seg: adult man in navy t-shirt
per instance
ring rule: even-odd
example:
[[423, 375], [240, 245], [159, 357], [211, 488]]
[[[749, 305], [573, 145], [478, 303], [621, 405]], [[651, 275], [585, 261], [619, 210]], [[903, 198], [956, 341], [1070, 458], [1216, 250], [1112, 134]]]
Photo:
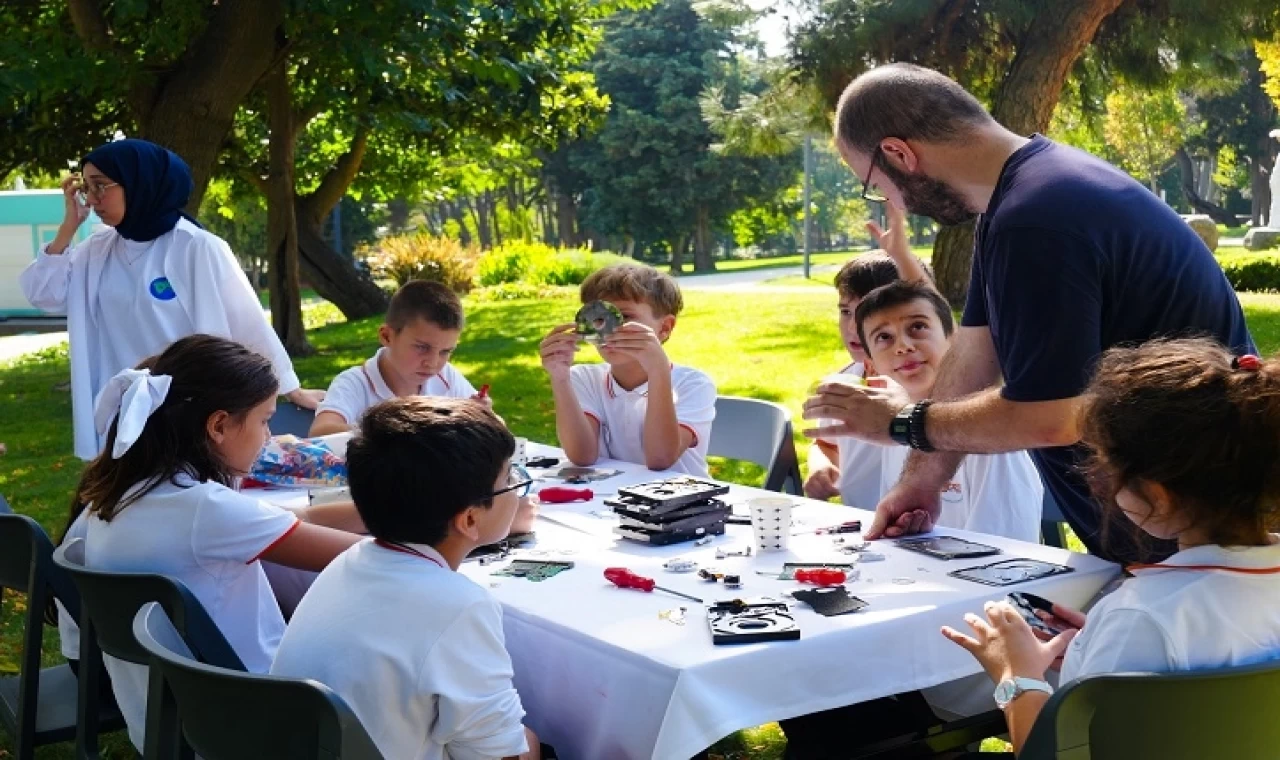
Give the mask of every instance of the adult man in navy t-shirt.
[[1206, 246], [1172, 209], [1125, 173], [1090, 155], [1040, 136], [1022, 137], [1003, 128], [958, 84], [935, 71], [897, 63], [872, 70], [853, 82], [842, 96], [837, 114], [836, 143], [853, 172], [892, 203], [946, 224], [959, 224], [979, 215], [970, 290], [961, 323], [935, 385], [935, 401], [916, 404], [894, 390], [867, 390], [828, 385], [806, 404], [805, 417], [839, 420], [839, 433], [915, 447], [900, 481], [882, 500], [868, 538], [929, 530], [940, 509], [939, 495], [965, 454], [1029, 449], [1049, 491], [1090, 552], [1121, 561], [1166, 555], [1173, 546], [1136, 548], [1130, 527], [1115, 523], [1102, 539], [1101, 512], [1078, 469], [1084, 455], [1075, 416], [1099, 355], [1111, 346], [1162, 337], [1208, 335], [1240, 353], [1255, 352], [1238, 299]]

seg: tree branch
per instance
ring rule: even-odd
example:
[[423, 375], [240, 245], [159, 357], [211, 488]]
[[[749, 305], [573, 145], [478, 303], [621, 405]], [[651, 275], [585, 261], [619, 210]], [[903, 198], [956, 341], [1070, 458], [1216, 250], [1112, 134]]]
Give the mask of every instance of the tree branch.
[[301, 199], [311, 222], [318, 224], [341, 199], [358, 174], [370, 135], [370, 129], [362, 124], [357, 130], [349, 150], [340, 157], [324, 177], [315, 191]]
[[87, 48], [96, 52], [108, 52], [112, 47], [111, 37], [99, 0], [68, 0], [68, 8], [75, 31]]

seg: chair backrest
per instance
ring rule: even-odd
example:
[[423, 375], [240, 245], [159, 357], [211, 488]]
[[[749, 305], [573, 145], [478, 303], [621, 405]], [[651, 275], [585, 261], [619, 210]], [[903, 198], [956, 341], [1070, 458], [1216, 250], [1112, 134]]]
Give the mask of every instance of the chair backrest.
[[270, 422], [270, 428], [273, 435], [292, 435], [302, 438], [308, 437], [310, 430], [315, 418], [315, 412], [301, 407], [289, 401], [279, 401]]
[[[19, 750], [25, 749], [36, 730], [41, 680], [40, 676], [45, 608], [53, 592], [53, 575], [60, 575], [59, 569], [51, 563], [52, 542], [41, 526], [32, 518], [12, 513], [7, 503], [0, 499], [0, 588], [12, 589], [26, 595], [26, 610], [22, 631], [22, 652], [19, 665], [18, 689], [14, 703], [1, 702], [4, 714], [0, 725], [10, 725], [22, 739]], [[64, 601], [72, 610], [79, 607], [70, 583], [59, 584], [72, 591]]]
[[[171, 702], [181, 726], [182, 735], [191, 748], [204, 760], [229, 760], [250, 757], [296, 760], [316, 758], [351, 760], [380, 760], [382, 756], [350, 707], [334, 691], [315, 681], [245, 673], [197, 663], [159, 604], [148, 603], [139, 610], [132, 625], [135, 638], [149, 655], [153, 676], [151, 695]], [[161, 689], [157, 693], [157, 673]]]
[[1280, 694], [1280, 660], [1252, 665], [1198, 672], [1109, 674], [1078, 679], [1064, 686], [1045, 704], [1020, 756], [1021, 760], [1202, 760], [1206, 758], [1254, 758], [1275, 757], [1280, 746], [1280, 721], [1275, 720], [1276, 697]]
[[146, 664], [148, 657], [133, 637], [133, 618], [138, 609], [147, 602], [159, 602], [169, 613], [183, 635], [202, 660], [230, 668], [244, 670], [244, 665], [199, 601], [180, 581], [160, 574], [113, 572], [89, 569], [85, 566], [83, 538], [66, 542], [52, 553], [54, 563], [68, 572], [80, 593], [82, 612], [79, 618], [82, 632], [82, 658], [85, 638], [107, 654], [129, 662]]
[[716, 402], [716, 414], [708, 450], [709, 455], [751, 462], [766, 468], [764, 489], [801, 495], [803, 485], [793, 438], [790, 414], [785, 407], [768, 401], [730, 396], [718, 396]]
[[1058, 504], [1049, 490], [1045, 487], [1042, 503], [1042, 524], [1041, 531], [1043, 544], [1066, 549], [1065, 533], [1064, 529], [1066, 522]]

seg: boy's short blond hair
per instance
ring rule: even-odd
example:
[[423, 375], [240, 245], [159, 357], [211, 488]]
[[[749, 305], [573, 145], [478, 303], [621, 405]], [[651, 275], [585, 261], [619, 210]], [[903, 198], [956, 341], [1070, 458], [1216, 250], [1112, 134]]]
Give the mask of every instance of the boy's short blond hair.
[[580, 297], [583, 304], [599, 300], [609, 301], [614, 299], [648, 304], [658, 318], [679, 314], [683, 307], [683, 299], [678, 285], [673, 277], [649, 266], [634, 264], [615, 264], [594, 272], [580, 285]]

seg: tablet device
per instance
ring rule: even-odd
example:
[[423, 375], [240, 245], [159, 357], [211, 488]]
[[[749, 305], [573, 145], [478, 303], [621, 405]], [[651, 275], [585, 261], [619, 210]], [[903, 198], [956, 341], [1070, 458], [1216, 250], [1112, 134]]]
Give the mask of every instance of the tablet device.
[[896, 541], [896, 545], [901, 548], [946, 560], [965, 558], [982, 557], [1001, 553], [999, 549], [988, 545], [982, 544], [951, 536], [934, 536], [903, 539]]
[[1010, 559], [982, 566], [967, 568], [950, 572], [950, 576], [993, 586], [1006, 586], [1070, 572], [1074, 568], [1031, 559]]

